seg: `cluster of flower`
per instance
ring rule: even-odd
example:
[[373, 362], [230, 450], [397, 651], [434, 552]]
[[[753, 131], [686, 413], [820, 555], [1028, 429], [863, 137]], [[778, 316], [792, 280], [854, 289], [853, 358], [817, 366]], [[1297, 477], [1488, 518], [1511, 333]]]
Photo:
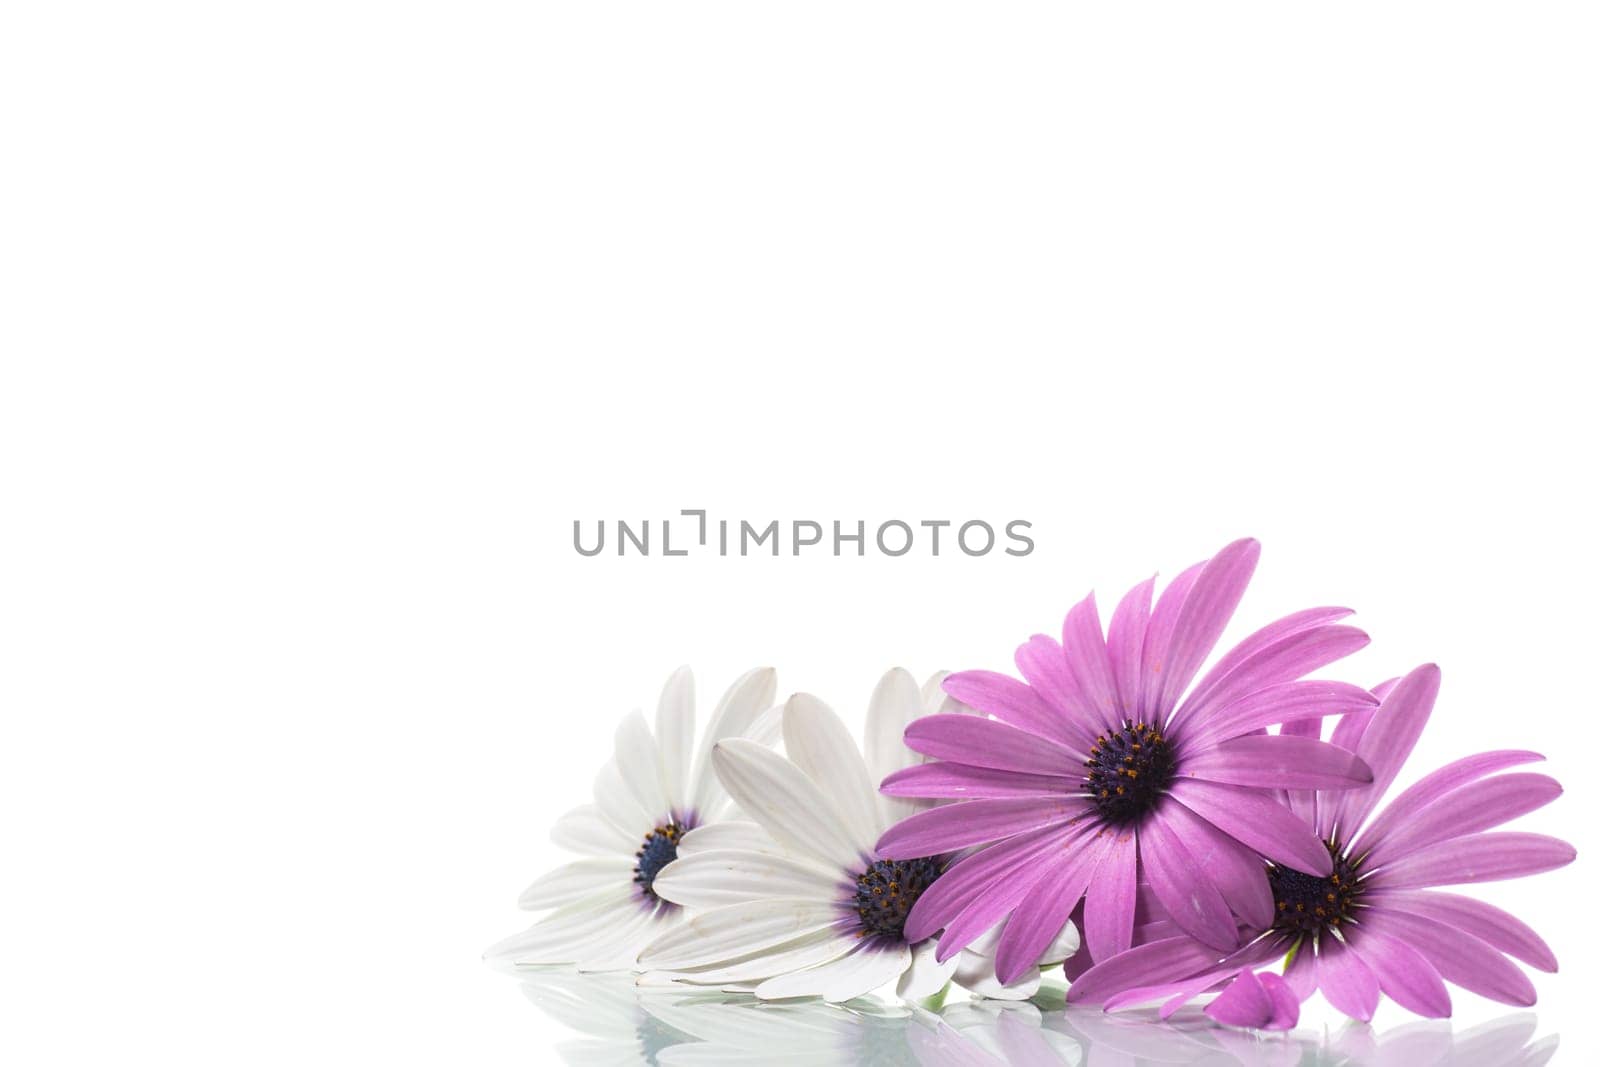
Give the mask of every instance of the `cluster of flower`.
[[983, 670], [936, 676], [920, 687], [903, 669], [888, 672], [872, 694], [862, 746], [826, 704], [800, 693], [777, 706], [774, 672], [753, 670], [727, 690], [697, 746], [692, 678], [682, 669], [666, 683], [653, 731], [638, 712], [623, 722], [590, 804], [561, 817], [554, 840], [584, 856], [531, 884], [519, 903], [548, 915], [489, 950], [492, 959], [642, 972], [640, 980], [746, 991], [758, 998], [849, 1000], [892, 982], [908, 1001], [937, 997], [951, 980], [978, 995], [1021, 1000], [1037, 992], [1043, 968], [1063, 967], [1070, 1001], [1117, 1007], [1158, 1004], [1164, 1017], [1201, 994], [1218, 993], [1205, 1010], [1224, 1024], [1292, 1028], [1313, 991], [1355, 1019], [1370, 1019], [1382, 995], [1425, 1017], [1451, 1013], [1446, 981], [1504, 1004], [1533, 1004], [1534, 986], [1513, 960], [1554, 972], [1555, 955], [1527, 925], [1499, 908], [1436, 887], [1521, 877], [1571, 863], [1573, 847], [1552, 837], [1492, 829], [1551, 802], [1562, 790], [1549, 776], [1507, 770], [1542, 757], [1509, 749], [1465, 757], [1424, 776], [1379, 808], [1431, 715], [1441, 676], [1432, 664], [1371, 688], [1304, 677], [1368, 643], [1339, 607], [1303, 610], [1256, 630], [1200, 674], [1252, 577], [1260, 546], [1243, 539], [1180, 574], [1155, 598], [1153, 578], [1125, 594], [1104, 629], [1092, 594], [1068, 612], [1060, 641], [1034, 635], [1015, 654], [1022, 680]]

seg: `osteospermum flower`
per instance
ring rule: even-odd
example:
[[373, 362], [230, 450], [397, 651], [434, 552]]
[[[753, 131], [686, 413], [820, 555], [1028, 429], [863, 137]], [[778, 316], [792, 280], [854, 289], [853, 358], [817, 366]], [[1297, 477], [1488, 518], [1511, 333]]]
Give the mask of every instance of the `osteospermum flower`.
[[881, 786], [887, 795], [961, 800], [911, 817], [890, 829], [877, 843], [880, 854], [904, 861], [987, 845], [959, 862], [915, 904], [905, 934], [914, 941], [943, 929], [937, 956], [945, 959], [1009, 915], [995, 961], [1001, 982], [1025, 970], [1082, 898], [1085, 941], [1093, 959], [1108, 959], [1132, 945], [1138, 887], [1144, 881], [1179, 928], [1218, 950], [1236, 947], [1238, 920], [1269, 922], [1272, 898], [1260, 856], [1326, 877], [1332, 861], [1313, 831], [1275, 801], [1272, 790], [1346, 787], [1372, 781], [1367, 765], [1349, 752], [1311, 737], [1265, 734], [1268, 724], [1369, 709], [1374, 698], [1355, 686], [1299, 678], [1366, 645], [1365, 633], [1337, 623], [1349, 610], [1319, 607], [1290, 615], [1245, 638], [1191, 686], [1245, 591], [1260, 550], [1255, 540], [1240, 540], [1180, 574], [1151, 607], [1154, 578], [1124, 596], [1103, 634], [1093, 593], [1068, 613], [1060, 642], [1038, 635], [1017, 650], [1016, 663], [1025, 681], [982, 670], [951, 675], [946, 692], [993, 717], [934, 717], [911, 724], [904, 738], [909, 747], [938, 760], [890, 775]]
[[584, 856], [536, 880], [519, 896], [521, 908], [550, 912], [525, 931], [491, 946], [484, 957], [524, 965], [571, 962], [586, 970], [633, 969], [638, 951], [651, 939], [682, 920], [680, 908], [656, 894], [655, 879], [675, 860], [684, 834], [726, 817], [729, 801], [711, 769], [711, 747], [722, 739], [745, 736], [770, 742], [776, 731], [776, 714], [769, 714], [776, 694], [776, 672], [765, 668], [748, 672], [727, 689], [696, 751], [693, 674], [683, 667], [670, 678], [661, 693], [654, 734], [639, 711], [627, 716], [616, 733], [614, 758], [600, 771], [593, 788], [593, 803], [571, 810], [557, 821], [551, 837], [559, 845]]
[[[893, 670], [879, 683], [868, 711], [865, 759], [839, 717], [814, 697], [797, 693], [783, 708], [782, 729], [787, 759], [749, 741], [729, 740], [717, 745], [712, 756], [718, 777], [753, 823], [694, 829], [683, 840], [678, 861], [655, 883], [661, 897], [684, 906], [689, 919], [653, 942], [640, 956], [640, 965], [668, 980], [753, 992], [760, 999], [816, 997], [843, 1002], [895, 981], [901, 997], [918, 1001], [938, 994], [952, 978], [988, 996], [1028, 996], [1039, 986], [1038, 963], [1057, 963], [1077, 949], [1077, 932], [1064, 917], [1008, 989], [995, 980], [992, 957], [973, 951], [957, 959], [935, 960], [932, 941], [906, 936], [905, 920], [918, 898], [942, 876], [947, 857], [930, 855], [902, 861], [884, 858], [873, 847], [879, 835], [900, 816], [923, 805], [877, 794], [874, 782], [919, 760], [899, 742], [906, 725], [930, 710], [960, 711], [933, 684], [921, 692], [906, 671]], [[958, 720], [963, 714], [925, 716]]]
[[[1299, 1004], [1319, 989], [1335, 1008], [1359, 1020], [1370, 1020], [1382, 994], [1419, 1015], [1438, 1018], [1451, 1014], [1446, 981], [1502, 1003], [1526, 1006], [1536, 1001], [1532, 983], [1510, 958], [1553, 973], [1557, 961], [1546, 943], [1519, 919], [1484, 902], [1434, 887], [1517, 878], [1564, 866], [1576, 856], [1569, 843], [1537, 834], [1489, 830], [1555, 800], [1562, 788], [1548, 775], [1498, 772], [1543, 758], [1529, 751], [1494, 751], [1460, 759], [1422, 778], [1374, 815], [1375, 807], [1413, 748], [1433, 708], [1439, 684], [1439, 670], [1428, 664], [1381, 690], [1384, 700], [1376, 710], [1348, 715], [1334, 728], [1332, 741], [1361, 755], [1374, 771], [1373, 783], [1356, 791], [1287, 791], [1277, 803], [1321, 840], [1331, 869], [1319, 873], [1280, 863], [1266, 868], [1273, 904], [1270, 921], [1253, 926], [1242, 949], [1226, 955], [1184, 936], [1152, 941], [1092, 967], [1075, 981], [1067, 998], [1116, 1007], [1160, 1001], [1164, 1016], [1199, 994], [1226, 987], [1206, 1011], [1225, 1024], [1284, 1029], [1296, 1024]], [[1320, 721], [1291, 723], [1304, 737], [1320, 735]], [[1283, 976], [1254, 970], [1286, 956]]]

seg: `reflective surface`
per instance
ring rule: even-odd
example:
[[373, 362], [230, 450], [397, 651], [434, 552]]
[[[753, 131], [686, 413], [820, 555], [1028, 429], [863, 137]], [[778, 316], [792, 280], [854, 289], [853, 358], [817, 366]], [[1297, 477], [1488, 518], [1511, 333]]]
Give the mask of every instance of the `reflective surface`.
[[1520, 1012], [1456, 1032], [1447, 1022], [1420, 1021], [1379, 1031], [1352, 1023], [1325, 1033], [1259, 1034], [1216, 1026], [1199, 1012], [1185, 1012], [1164, 1023], [1140, 1014], [1109, 1015], [1094, 1009], [1062, 1008], [1058, 991], [1041, 994], [1038, 1002], [965, 1001], [934, 1012], [866, 999], [838, 1007], [812, 1001], [761, 1003], [744, 996], [637, 986], [630, 975], [580, 975], [562, 969], [530, 972], [521, 977], [523, 992], [532, 1003], [574, 1034], [557, 1048], [565, 1062], [586, 1067], [605, 1065], [861, 1064], [942, 1067], [1136, 1067], [1165, 1064], [1201, 1064], [1210, 1067], [1388, 1067], [1537, 1067], [1553, 1058], [1559, 1041], [1555, 1035], [1537, 1036], [1537, 1016]]

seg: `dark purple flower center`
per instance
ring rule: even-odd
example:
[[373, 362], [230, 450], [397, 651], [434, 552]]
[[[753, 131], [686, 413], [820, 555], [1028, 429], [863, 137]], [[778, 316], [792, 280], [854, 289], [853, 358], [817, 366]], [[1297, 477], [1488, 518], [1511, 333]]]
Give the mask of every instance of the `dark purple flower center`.
[[647, 897], [659, 900], [653, 889], [654, 880], [663, 868], [677, 858], [678, 845], [686, 828], [670, 821], [658, 826], [645, 836], [641, 849], [637, 851], [633, 880]]
[[1339, 927], [1353, 918], [1361, 890], [1359, 876], [1340, 848], [1332, 842], [1324, 842], [1333, 860], [1333, 873], [1327, 877], [1316, 876], [1276, 864], [1268, 866], [1268, 878], [1275, 904], [1274, 929], [1296, 935], [1317, 934]]
[[1136, 822], [1155, 806], [1170, 784], [1174, 774], [1175, 762], [1171, 746], [1155, 727], [1142, 722], [1125, 721], [1121, 728], [1100, 735], [1089, 752], [1085, 790], [1106, 822], [1118, 825]]
[[877, 860], [857, 878], [854, 904], [860, 927], [857, 937], [882, 937], [898, 941], [904, 939], [904, 926], [910, 910], [923, 893], [941, 874], [945, 865], [944, 857], [925, 857], [907, 860]]

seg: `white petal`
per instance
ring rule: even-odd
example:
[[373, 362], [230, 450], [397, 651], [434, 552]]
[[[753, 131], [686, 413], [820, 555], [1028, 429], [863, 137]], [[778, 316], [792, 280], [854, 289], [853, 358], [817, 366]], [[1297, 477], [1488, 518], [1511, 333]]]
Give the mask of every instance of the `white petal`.
[[627, 839], [639, 842], [634, 848], [641, 847], [644, 838], [658, 823], [659, 814], [645, 810], [626, 786], [621, 773], [614, 760], [608, 762], [597, 775], [594, 787], [595, 806], [602, 816]]
[[838, 867], [841, 871], [852, 872], [863, 867], [864, 857], [830, 801], [825, 797], [817, 785], [795, 765], [767, 749], [747, 740], [731, 739], [720, 743], [712, 754], [719, 780], [744, 811], [787, 849]]
[[1041, 975], [1037, 966], [1028, 968], [1010, 985], [1002, 985], [995, 974], [992, 957], [964, 951], [959, 954], [959, 961], [955, 974], [955, 981], [970, 992], [981, 996], [1006, 1000], [1025, 1000], [1038, 991], [1041, 981]]
[[638, 953], [659, 935], [673, 929], [681, 918], [679, 910], [659, 905], [648, 908], [644, 907], [616, 923], [614, 928], [602, 932], [578, 954], [575, 961], [581, 972], [597, 972], [631, 970], [636, 968]]
[[655, 732], [659, 750], [663, 786], [672, 811], [680, 815], [687, 812], [689, 767], [693, 751], [695, 718], [694, 677], [688, 667], [681, 667], [672, 675], [664, 686], [658, 706]]
[[804, 970], [770, 979], [757, 986], [755, 993], [758, 998], [765, 1000], [805, 996], [819, 996], [831, 1002], [841, 1002], [865, 995], [896, 979], [910, 963], [910, 950], [902, 944], [886, 949], [875, 945], [862, 945], [847, 956]]
[[688, 971], [663, 972], [687, 983], [719, 987], [738, 982], [757, 982], [836, 959], [852, 951], [859, 943], [853, 936], [842, 936], [838, 930], [830, 927], [814, 932], [803, 937], [727, 963]]
[[877, 839], [888, 825], [881, 823], [876, 800], [876, 784], [869, 776], [866, 764], [848, 729], [836, 714], [818, 699], [808, 694], [797, 693], [785, 704], [782, 726], [785, 748], [789, 759], [817, 785], [839, 814], [858, 851], [868, 855], [874, 852]]
[[618, 727], [615, 737], [615, 762], [623, 782], [638, 805], [649, 813], [653, 819], [664, 820], [672, 810], [663, 782], [660, 753], [654, 737], [642, 714], [636, 710], [628, 715]]
[[920, 1001], [938, 994], [950, 980], [957, 966], [959, 954], [941, 963], [936, 960], [937, 940], [930, 938], [919, 943], [911, 949], [911, 962], [901, 977], [897, 990], [898, 995], [905, 1000]]
[[1080, 945], [1080, 935], [1077, 926], [1069, 919], [1053, 941], [1048, 945], [1039, 958], [1039, 964], [1043, 967], [1059, 964], [1078, 952]]
[[717, 849], [681, 856], [663, 869], [653, 883], [653, 890], [663, 898], [691, 909], [706, 909], [754, 900], [778, 897], [814, 899], [821, 901], [842, 901], [855, 887], [845, 885], [841, 875], [800, 859], [756, 851]]
[[982, 715], [977, 710], [957, 700], [943, 691], [943, 684], [950, 671], [939, 671], [930, 676], [921, 687], [922, 714], [969, 714]]
[[502, 940], [484, 952], [485, 960], [512, 962], [523, 965], [566, 963], [574, 962], [582, 948], [603, 931], [637, 913], [641, 908], [637, 895], [630, 889], [587, 898], [551, 912], [524, 931]]
[[742, 957], [785, 943], [838, 922], [841, 917], [840, 906], [831, 902], [773, 899], [721, 907], [690, 916], [673, 930], [654, 941], [640, 956], [640, 965], [646, 969], [679, 970], [707, 966]]
[[773, 706], [777, 685], [776, 672], [770, 668], [758, 668], [747, 673], [733, 683], [723, 696], [709, 722], [696, 758], [690, 786], [690, 807], [705, 821], [711, 818], [725, 797], [713, 772], [711, 755], [714, 745], [725, 738], [743, 736], [761, 713]]
[[903, 669], [895, 668], [884, 675], [876, 686], [868, 708], [865, 738], [866, 763], [876, 796], [876, 801], [885, 829], [926, 806], [908, 799], [884, 796], [876, 792], [878, 786], [889, 774], [919, 762], [921, 758], [905, 746], [903, 739], [905, 728], [922, 713], [922, 699], [914, 679]]
[[698, 827], [690, 831], [682, 837], [678, 845], [677, 854], [680, 859], [704, 851], [726, 849], [778, 853], [782, 847], [756, 822], [745, 820], [731, 820]]
[[621, 858], [592, 858], [572, 862], [543, 875], [527, 887], [519, 897], [518, 906], [525, 910], [538, 910], [561, 907], [609, 888], [614, 889], [631, 885], [633, 867], [631, 861]]
[[571, 810], [557, 819], [550, 836], [557, 845], [570, 851], [588, 855], [617, 857], [630, 855], [639, 848], [642, 838], [637, 840], [625, 835], [601, 814], [595, 805], [585, 805]]

